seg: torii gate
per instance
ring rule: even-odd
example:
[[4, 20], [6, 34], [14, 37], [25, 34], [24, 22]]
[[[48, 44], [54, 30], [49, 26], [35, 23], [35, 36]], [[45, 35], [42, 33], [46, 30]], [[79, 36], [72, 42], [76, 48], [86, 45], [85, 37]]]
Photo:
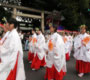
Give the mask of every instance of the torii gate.
[[[45, 27], [44, 22], [44, 14], [51, 14], [51, 12], [38, 10], [36, 9], [25, 7], [21, 6], [17, 6], [13, 5], [0, 3], [0, 6], [6, 7], [13, 8], [13, 13], [12, 17], [15, 18], [17, 17], [15, 16], [21, 16], [25, 17], [36, 18], [41, 19], [41, 27], [43, 33], [44, 31], [44, 25]], [[17, 13], [17, 9], [21, 10], [25, 10], [34, 12], [42, 14], [40, 16], [36, 15], [28, 14], [21, 13]]]

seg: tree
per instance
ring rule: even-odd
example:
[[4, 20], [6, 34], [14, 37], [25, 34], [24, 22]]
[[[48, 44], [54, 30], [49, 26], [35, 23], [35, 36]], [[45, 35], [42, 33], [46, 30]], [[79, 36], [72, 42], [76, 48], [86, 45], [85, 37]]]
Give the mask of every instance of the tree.
[[11, 15], [11, 13], [7, 11], [4, 11], [6, 10], [2, 7], [0, 7], [0, 13], [1, 11], [0, 16], [0, 22], [4, 23], [5, 21], [3, 20], [4, 16], [7, 20], [10, 19]]
[[90, 26], [90, 21], [89, 23], [90, 19], [90, 13], [88, 11], [90, 0], [0, 0], [3, 1], [7, 1], [11, 4], [14, 4], [19, 1], [20, 2], [22, 6], [30, 7], [38, 9], [51, 11], [56, 10], [57, 10], [62, 13], [59, 15], [63, 15], [65, 18], [65, 20], [61, 22], [63, 23], [61, 23], [64, 27], [65, 25], [67, 29], [72, 30], [78, 30], [78, 27], [83, 24], [85, 24], [89, 26]]
[[85, 24], [89, 26], [90, 24], [89, 22], [90, 18], [89, 20], [90, 16], [88, 11], [90, 0], [26, 0], [22, 0], [22, 4], [23, 2], [24, 1], [24, 4], [23, 5], [35, 8], [46, 10], [50, 11], [57, 10], [61, 12], [61, 14], [66, 18], [64, 19], [66, 20], [62, 21], [62, 25], [64, 26], [68, 26], [65, 28], [72, 30], [78, 30], [78, 28], [81, 24]]
[[20, 7], [21, 3], [21, 0], [0, 0], [0, 3], [9, 4], [15, 5], [19, 5]]
[[87, 11], [88, 11], [89, 5], [90, 0], [59, 0], [61, 4], [60, 6], [61, 8], [62, 13], [65, 17], [66, 18], [62, 23], [62, 25], [67, 26], [68, 29], [73, 30], [78, 30], [78, 28], [81, 24], [85, 24], [89, 25], [88, 22], [88, 21], [90, 17]]

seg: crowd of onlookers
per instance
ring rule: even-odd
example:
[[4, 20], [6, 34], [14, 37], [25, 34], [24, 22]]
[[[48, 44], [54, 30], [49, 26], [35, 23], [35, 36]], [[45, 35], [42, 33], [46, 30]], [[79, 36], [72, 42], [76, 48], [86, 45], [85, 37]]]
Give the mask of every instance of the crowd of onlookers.
[[21, 31], [20, 30], [19, 35], [21, 40], [23, 45], [24, 45], [24, 49], [25, 51], [29, 50], [28, 44], [29, 42], [29, 36], [31, 35], [30, 32], [25, 33]]

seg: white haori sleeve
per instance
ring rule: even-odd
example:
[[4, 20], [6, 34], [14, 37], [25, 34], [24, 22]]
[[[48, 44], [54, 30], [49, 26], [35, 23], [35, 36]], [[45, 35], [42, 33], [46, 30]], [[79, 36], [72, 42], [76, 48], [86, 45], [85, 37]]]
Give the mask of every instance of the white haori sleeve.
[[74, 52], [77, 48], [77, 35], [74, 39]]
[[[23, 54], [22, 47], [19, 35], [18, 34], [15, 29], [11, 32], [10, 33], [8, 37], [8, 38], [3, 45], [3, 46], [0, 47], [1, 57], [2, 62], [0, 64], [0, 71], [3, 71], [1, 72], [0, 73], [2, 75], [4, 72], [6, 76], [5, 77], [7, 78], [10, 72], [14, 67], [16, 62], [18, 52], [19, 54], [18, 63], [17, 70], [18, 68], [17, 73], [16, 80], [25, 80], [25, 75], [23, 63]], [[21, 77], [20, 75], [21, 73], [20, 72], [21, 68], [23, 72], [22, 75], [24, 77], [20, 78]], [[19, 79], [17, 79], [17, 77], [19, 74]], [[1, 77], [0, 75], [0, 80], [1, 80], [2, 76]]]
[[37, 42], [35, 46], [39, 49], [44, 48], [45, 44], [45, 39], [43, 35], [41, 33], [38, 37]]
[[[25, 74], [24, 66], [23, 59], [23, 51], [21, 41], [17, 31], [16, 32], [16, 28], [13, 32], [13, 37], [15, 38], [13, 38], [16, 46], [15, 47], [14, 49], [17, 54], [18, 51], [19, 55], [18, 60], [17, 72], [16, 76], [16, 80], [25, 80], [26, 79]], [[22, 76], [22, 77], [21, 78], [21, 76]]]
[[68, 53], [70, 51], [70, 47], [71, 43], [69, 37], [67, 35], [67, 41], [66, 46], [67, 44]]
[[86, 53], [85, 54], [87, 63], [88, 62], [90, 62], [90, 40], [89, 42], [86, 46]]
[[59, 73], [62, 69], [65, 73], [66, 71], [66, 65], [65, 52], [65, 45], [60, 35], [57, 34], [56, 37], [55, 41], [54, 54], [54, 63], [55, 67]]
[[41, 33], [38, 37], [37, 42], [35, 45], [38, 56], [41, 61], [45, 55], [45, 50], [44, 49], [45, 43], [45, 39], [43, 35]]
[[47, 52], [49, 53], [47, 54], [46, 55], [46, 66], [50, 68], [51, 68], [54, 63], [52, 62], [54, 62], [53, 55], [54, 53], [53, 52], [49, 50], [48, 46], [50, 38], [45, 45], [44, 49], [46, 53]]
[[0, 42], [2, 45], [3, 43], [9, 34], [9, 30], [8, 32], [6, 32], [2, 39], [1, 38]]
[[32, 36], [32, 40], [30, 44], [31, 44], [31, 47], [32, 53], [36, 53], [35, 46], [36, 42], [34, 43], [33, 44], [33, 39], [36, 39], [37, 41], [37, 35], [34, 33]]
[[78, 44], [73, 44], [75, 45], [74, 48], [74, 55], [73, 55], [76, 60], [77, 58], [77, 61], [80, 53], [80, 50], [78, 46]]
[[77, 36], [74, 42], [74, 49], [76, 50], [80, 47], [82, 46], [80, 38], [77, 37], [79, 36]]
[[81, 37], [82, 39], [82, 47], [81, 45], [80, 51], [79, 60], [81, 60], [87, 62], [88, 62], [87, 55], [88, 57], [87, 53], [87, 49], [88, 47], [86, 43], [86, 46], [84, 45], [83, 44], [86, 42], [85, 39], [90, 36], [86, 33], [84, 35], [83, 33]]
[[70, 36], [68, 36], [68, 40], [69, 50], [69, 56], [71, 54], [72, 44], [72, 37]]
[[[23, 59], [23, 53], [22, 44], [19, 36], [16, 30], [14, 31], [15, 33], [13, 34], [16, 34], [16, 39], [15, 37], [16, 41], [15, 39], [16, 43], [16, 48], [18, 52], [19, 50], [18, 54], [19, 53], [18, 61], [17, 72], [16, 76], [16, 80], [25, 80], [26, 79], [25, 74], [24, 66]], [[17, 44], [18, 44], [18, 45], [17, 46]], [[21, 76], [22, 76], [22, 77], [21, 78]]]
[[49, 40], [45, 43], [44, 48], [45, 52], [49, 51], [48, 50], [48, 46]]
[[33, 53], [33, 49], [32, 46], [33, 48], [32, 42], [29, 42], [28, 47], [29, 45], [29, 51]]
[[80, 50], [82, 46], [82, 42], [81, 37], [82, 36], [78, 35], [75, 40], [74, 43], [74, 55], [73, 55], [75, 59], [79, 60]]
[[3, 55], [7, 53], [11, 53], [9, 52], [13, 51], [14, 46], [13, 48], [14, 45], [14, 41], [10, 40], [12, 39], [7, 39], [5, 43], [1, 46], [0, 47], [0, 53]]
[[[16, 62], [17, 54], [19, 53], [14, 52], [14, 48], [15, 44], [14, 46], [15, 43], [11, 38], [10, 39], [6, 39], [8, 40], [1, 46], [0, 47], [1, 58], [2, 62], [0, 64], [0, 74], [3, 75], [1, 74], [5, 73], [5, 80], [6, 80], [6, 79], [8, 76], [10, 72], [14, 67]], [[0, 76], [0, 79], [2, 79], [2, 76]]]
[[[77, 44], [78, 42], [77, 47], [78, 45], [77, 49], [78, 49], [76, 53], [75, 52], [74, 56], [77, 60], [81, 60], [87, 62], [88, 62], [89, 59], [86, 57], [90, 56], [86, 53], [88, 53], [88, 48], [89, 48], [86, 44], [86, 47], [83, 42], [83, 41], [87, 36], [88, 38], [88, 34], [84, 33], [86, 34], [81, 34], [77, 37], [79, 37], [77, 40]], [[78, 48], [79, 46], [79, 50]], [[88, 43], [88, 45], [89, 45], [89, 44]]]
[[65, 54], [69, 52], [69, 46], [67, 41], [65, 44]]
[[64, 37], [67, 39], [65, 43], [65, 53], [66, 55], [69, 51], [68, 39], [68, 37], [66, 36]]

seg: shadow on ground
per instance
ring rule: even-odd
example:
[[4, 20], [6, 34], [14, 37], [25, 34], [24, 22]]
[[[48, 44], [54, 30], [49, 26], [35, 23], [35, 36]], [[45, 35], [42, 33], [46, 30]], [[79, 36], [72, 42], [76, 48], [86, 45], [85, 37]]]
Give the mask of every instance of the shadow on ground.
[[[24, 52], [24, 61], [25, 69], [26, 77], [27, 79], [25, 80], [44, 80], [45, 70], [45, 68], [41, 68], [40, 70], [36, 71], [32, 71], [30, 67], [30, 63], [28, 61], [28, 53], [26, 52]], [[67, 62], [67, 73], [63, 80], [90, 80], [90, 74], [84, 74], [86, 75], [82, 78], [79, 78], [77, 75], [77, 73], [75, 67], [75, 60], [72, 55], [70, 61]]]

